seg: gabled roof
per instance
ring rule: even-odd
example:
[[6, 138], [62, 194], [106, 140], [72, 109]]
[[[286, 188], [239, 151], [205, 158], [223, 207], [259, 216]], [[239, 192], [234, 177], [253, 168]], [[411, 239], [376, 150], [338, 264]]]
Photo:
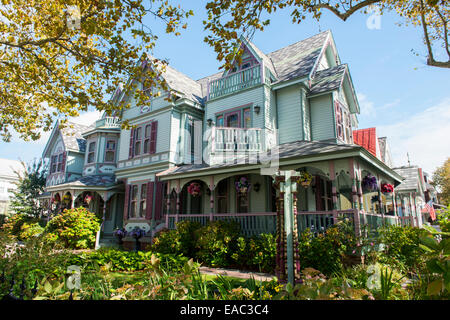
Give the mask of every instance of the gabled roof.
[[359, 145], [363, 147], [371, 153], [372, 155], [377, 156], [377, 144], [378, 142], [376, 134], [376, 128], [369, 128], [365, 129], [353, 130], [353, 137], [354, 143]]
[[[202, 91], [202, 84], [190, 78], [186, 75], [166, 64], [165, 70], [161, 75], [166, 81], [170, 89], [182, 94], [185, 97], [195, 102], [203, 104], [203, 98], [205, 95]], [[151, 60], [155, 59], [151, 56], [147, 55]]]
[[419, 183], [420, 185], [419, 174], [419, 168], [416, 166], [402, 166], [404, 167], [393, 168], [395, 172], [396, 172], [405, 178], [400, 185], [396, 187], [396, 190], [400, 191], [405, 190], [415, 190], [419, 191], [420, 190]]
[[57, 138], [60, 134], [63, 141], [65, 149], [70, 151], [79, 152], [85, 152], [86, 146], [86, 140], [82, 137], [82, 133], [90, 130], [95, 127], [95, 123], [88, 126], [68, 121], [66, 123], [64, 128], [59, 128], [59, 119], [55, 124], [55, 125], [48, 140], [43, 152], [43, 157], [45, 158], [47, 153]]
[[284, 48], [280, 49], [268, 54], [268, 56], [272, 61], [277, 73], [278, 80], [279, 82], [310, 75], [317, 61], [320, 56], [327, 41], [331, 35], [331, 31], [327, 30], [314, 36], [295, 43]]
[[313, 80], [311, 84], [309, 95], [313, 95], [321, 93], [339, 89], [341, 86], [348, 68], [347, 64], [342, 64], [337, 66], [316, 72]]

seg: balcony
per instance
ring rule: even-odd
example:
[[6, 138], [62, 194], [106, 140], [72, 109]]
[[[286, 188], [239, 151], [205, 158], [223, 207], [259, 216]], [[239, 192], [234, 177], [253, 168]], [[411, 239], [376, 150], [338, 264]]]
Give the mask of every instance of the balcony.
[[209, 100], [217, 98], [221, 96], [237, 92], [244, 89], [254, 86], [261, 83], [261, 65], [256, 65], [246, 69], [230, 74], [226, 76], [209, 82], [208, 85], [208, 98]]
[[120, 128], [119, 119], [120, 118], [114, 117], [105, 117], [105, 118], [97, 120], [96, 123], [96, 128], [104, 128], [109, 129]]
[[262, 137], [262, 129], [256, 128], [240, 128], [218, 127], [212, 127], [212, 152], [258, 152], [263, 150]]

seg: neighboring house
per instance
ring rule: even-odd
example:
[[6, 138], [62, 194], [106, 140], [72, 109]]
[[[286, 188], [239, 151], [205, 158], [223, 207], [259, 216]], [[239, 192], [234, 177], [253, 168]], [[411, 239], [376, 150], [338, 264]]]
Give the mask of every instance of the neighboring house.
[[[244, 53], [241, 65], [235, 64], [233, 70], [217, 73], [196, 81], [168, 66], [162, 76], [168, 84], [169, 91], [156, 98], [151, 98], [149, 107], [137, 106], [132, 93], [118, 88], [112, 98], [115, 103], [128, 102], [132, 106], [115, 117], [102, 116], [93, 126], [59, 130], [56, 125], [43, 155], [52, 161], [47, 187], [55, 206], [66, 207], [85, 205], [104, 218], [103, 238], [110, 236], [114, 228], [123, 226], [129, 231], [138, 226], [148, 232], [142, 242], [149, 242], [153, 233], [165, 227], [174, 228], [177, 222], [184, 220], [206, 221], [223, 219], [240, 221], [243, 232], [248, 235], [276, 231], [277, 192], [273, 186], [274, 168], [307, 172], [313, 177], [311, 185], [297, 190], [296, 205], [299, 231], [307, 228], [323, 230], [334, 223], [339, 216], [350, 217], [358, 228], [362, 222], [378, 226], [384, 221], [397, 224], [397, 208], [393, 202], [385, 201], [379, 190], [382, 184], [399, 185], [404, 178], [391, 168], [391, 157], [385, 140], [374, 139], [375, 150], [354, 143], [358, 123], [359, 105], [348, 66], [341, 62], [331, 32], [327, 31], [268, 54], [264, 53], [244, 37], [242, 47]], [[370, 177], [375, 177], [378, 190], [372, 190], [363, 183]], [[126, 121], [133, 127], [128, 130], [120, 129], [120, 121]], [[150, 71], [155, 66], [143, 61], [141, 67]]]
[[20, 161], [14, 160], [4, 159], [0, 159], [0, 215], [9, 215], [9, 206], [10, 200], [13, 195], [13, 191], [17, 189], [17, 183], [20, 182], [16, 172], [22, 173], [24, 169]]

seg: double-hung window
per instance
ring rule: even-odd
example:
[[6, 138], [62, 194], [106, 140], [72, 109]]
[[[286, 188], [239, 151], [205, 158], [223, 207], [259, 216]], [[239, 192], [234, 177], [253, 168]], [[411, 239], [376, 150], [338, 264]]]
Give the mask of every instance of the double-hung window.
[[134, 155], [137, 156], [141, 154], [141, 147], [142, 131], [142, 127], [137, 127], [135, 131], [134, 146]]
[[87, 163], [91, 163], [95, 162], [95, 152], [96, 142], [90, 142], [88, 148], [88, 154]]
[[146, 126], [145, 124], [144, 137], [144, 149], [143, 153], [146, 154], [150, 153], [151, 132], [151, 124], [147, 124]]
[[129, 218], [144, 218], [146, 214], [147, 192], [147, 184], [145, 183], [143, 184], [137, 184], [131, 186], [130, 195], [130, 207]]
[[51, 156], [50, 173], [60, 172], [64, 171], [64, 160], [65, 162], [64, 152]]
[[105, 162], [114, 162], [115, 160], [116, 141], [114, 140], [107, 140], [106, 144], [105, 157]]

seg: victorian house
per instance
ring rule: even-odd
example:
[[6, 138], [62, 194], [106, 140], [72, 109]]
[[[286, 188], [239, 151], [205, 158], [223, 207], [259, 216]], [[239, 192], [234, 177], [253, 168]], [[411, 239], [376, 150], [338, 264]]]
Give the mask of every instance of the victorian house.
[[[168, 84], [170, 91], [151, 99], [149, 108], [136, 105], [133, 94], [118, 88], [112, 99], [117, 102], [129, 102], [131, 107], [114, 117], [104, 116], [89, 127], [74, 125], [61, 130], [56, 126], [44, 151], [44, 156], [50, 160], [50, 172], [46, 187], [53, 202], [65, 207], [86, 205], [104, 219], [102, 238], [109, 238], [115, 228], [125, 227], [129, 232], [138, 226], [148, 233], [141, 241], [148, 242], [154, 233], [164, 228], [175, 228], [178, 221], [191, 220], [203, 223], [215, 220], [234, 220], [240, 222], [243, 233], [250, 235], [276, 231], [276, 193], [272, 183], [278, 172], [295, 170], [301, 177], [302, 186], [297, 189], [296, 213], [299, 229], [324, 230], [342, 217], [350, 218], [358, 230], [361, 224], [369, 224], [374, 227], [387, 223], [402, 223], [401, 216], [407, 214], [405, 210], [400, 212], [394, 188], [403, 182], [402, 170], [394, 170], [386, 139], [375, 137], [372, 144], [365, 145], [357, 129], [360, 108], [348, 65], [341, 62], [331, 31], [326, 31], [273, 52], [265, 54], [247, 39], [242, 39], [243, 56], [240, 64], [236, 62], [233, 69], [195, 80], [168, 66], [162, 75]], [[121, 121], [128, 121], [132, 129], [120, 129]], [[151, 70], [152, 64], [144, 63], [142, 67]], [[373, 133], [368, 132], [367, 140], [373, 139]]]

